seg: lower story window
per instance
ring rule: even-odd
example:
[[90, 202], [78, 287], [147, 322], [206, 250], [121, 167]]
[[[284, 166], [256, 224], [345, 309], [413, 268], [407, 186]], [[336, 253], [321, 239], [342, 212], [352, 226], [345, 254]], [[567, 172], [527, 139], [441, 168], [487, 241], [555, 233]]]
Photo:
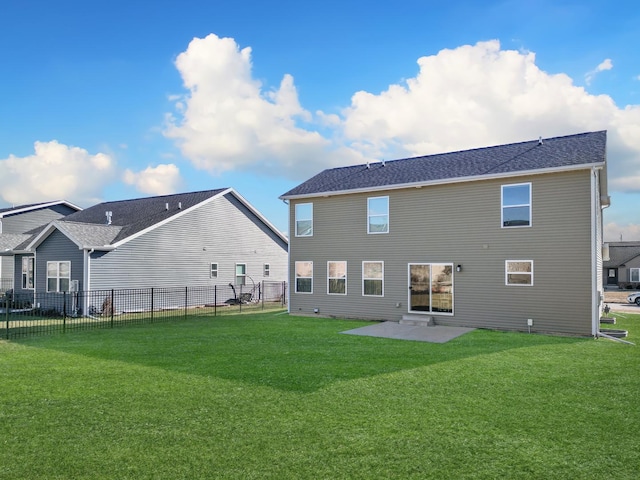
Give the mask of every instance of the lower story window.
[[633, 282], [640, 282], [640, 268], [630, 268], [629, 271], [630, 277], [630, 281]]
[[270, 264], [266, 263], [263, 266], [263, 276], [265, 277], [269, 277], [270, 275]]
[[362, 264], [362, 272], [363, 284], [362, 291], [364, 296], [384, 296], [384, 262], [380, 261], [364, 261]]
[[236, 279], [235, 284], [240, 286], [245, 285], [246, 285], [246, 264], [236, 264]]
[[328, 285], [327, 290], [328, 294], [340, 294], [345, 295], [346, 293], [347, 261], [328, 261]]
[[506, 260], [505, 265], [505, 277], [506, 285], [527, 286], [533, 286], [533, 260]]
[[70, 261], [52, 261], [47, 263], [47, 292], [68, 292], [70, 284]]
[[22, 289], [34, 289], [34, 257], [22, 257]]
[[313, 293], [313, 262], [309, 261], [302, 261], [300, 262], [295, 262], [295, 289], [296, 293]]
[[217, 278], [218, 276], [218, 264], [216, 263], [211, 263], [210, 266], [210, 277], [213, 278]]

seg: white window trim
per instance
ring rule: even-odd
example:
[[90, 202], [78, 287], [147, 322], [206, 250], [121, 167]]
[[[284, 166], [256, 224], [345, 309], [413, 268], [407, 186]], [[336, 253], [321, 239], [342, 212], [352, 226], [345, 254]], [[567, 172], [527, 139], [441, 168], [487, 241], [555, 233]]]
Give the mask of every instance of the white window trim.
[[[333, 260], [335, 261], [327, 261], [327, 295], [335, 295], [342, 296], [347, 295], [347, 261]], [[332, 293], [329, 291], [330, 281], [332, 279], [342, 279], [342, 277], [330, 277], [330, 270], [329, 263], [344, 263], [345, 269], [345, 274], [344, 278], [345, 284], [345, 293]]]
[[[245, 263], [240, 262], [235, 264], [235, 283], [233, 283], [237, 286], [245, 286], [246, 284], [247, 272], [247, 264]], [[244, 273], [239, 275], [237, 269], [240, 265], [244, 266]], [[242, 277], [243, 279], [243, 283], [238, 283], [238, 277]]]
[[[48, 261], [46, 267], [46, 284], [45, 288], [47, 293], [61, 293], [70, 291], [71, 285], [71, 261]], [[69, 278], [68, 276], [69, 284], [69, 290], [60, 290], [60, 279], [68, 277], [60, 277], [60, 265], [64, 263], [69, 264]], [[56, 270], [57, 272], [56, 277], [49, 277], [49, 264], [56, 264], [57, 268]], [[49, 278], [56, 278], [56, 290], [49, 290]]]
[[[21, 285], [23, 290], [35, 290], [35, 259], [32, 255], [28, 257], [22, 257], [22, 266]], [[31, 266], [31, 287], [28, 282], [29, 276], [29, 263]], [[24, 269], [26, 265], [26, 270]]]
[[[314, 284], [313, 279], [313, 271], [314, 267], [313, 265], [313, 261], [296, 261], [294, 265], [294, 279], [295, 293], [304, 294], [313, 294], [313, 288]], [[311, 277], [298, 277], [297, 274], [297, 264], [299, 264], [300, 263], [310, 263], [311, 265]], [[306, 278], [310, 278], [311, 280], [311, 290], [308, 292], [304, 292], [298, 291], [298, 286], [297, 279], [299, 278], [303, 279]]]
[[[362, 296], [380, 298], [384, 297], [385, 283], [385, 276], [384, 271], [385, 267], [384, 265], [384, 261], [372, 260], [368, 260], [366, 261], [362, 261], [362, 281], [361, 290]], [[378, 263], [382, 264], [382, 279], [375, 278], [371, 278], [365, 277], [365, 269], [364, 267], [365, 263]], [[365, 280], [382, 280], [382, 291], [381, 295], [365, 294]]]
[[[506, 184], [501, 186], [501, 228], [511, 229], [516, 228], [527, 228], [532, 227], [533, 223], [532, 192], [532, 182], [523, 182], [525, 183], [510, 184]], [[504, 203], [504, 191], [505, 187], [513, 187], [522, 186], [525, 185], [529, 185], [529, 198], [527, 204], [520, 204], [505, 206]], [[529, 207], [529, 225], [522, 225], [504, 226], [504, 212], [505, 208], [525, 207], [525, 206]]]
[[263, 276], [266, 277], [270, 277], [270, 264], [268, 263], [264, 263], [263, 266]]
[[[294, 221], [295, 237], [309, 237], [313, 236], [313, 203], [309, 202], [307, 203], [302, 203], [294, 205]], [[306, 234], [298, 234], [298, 221], [311, 221], [310, 233]], [[311, 217], [307, 219], [308, 218], [298, 218], [298, 208], [305, 205], [309, 205], [311, 209]]]
[[[372, 235], [379, 234], [388, 234], [390, 230], [390, 216], [389, 212], [390, 204], [389, 196], [379, 196], [375, 197], [367, 197], [367, 233]], [[387, 230], [383, 232], [372, 232], [370, 229], [371, 221], [369, 220], [373, 217], [377, 217], [386, 216], [380, 214], [374, 215], [370, 214], [369, 209], [369, 200], [381, 199], [379, 198], [386, 198], [387, 202], [387, 210], [386, 214], [387, 220]]]
[[[632, 282], [640, 282], [640, 268], [634, 268], [636, 267], [632, 268], [629, 268], [629, 281]], [[638, 278], [634, 280], [633, 277], [633, 272], [636, 271], [637, 273]]]
[[442, 265], [451, 267], [452, 290], [451, 293], [451, 312], [435, 311], [433, 309], [433, 296], [432, 294], [430, 307], [429, 311], [424, 311], [410, 310], [411, 302], [411, 291], [408, 292], [407, 303], [408, 308], [407, 309], [409, 313], [414, 314], [445, 315], [443, 316], [454, 316], [455, 312], [455, 268], [453, 263], [449, 262], [435, 262], [415, 263], [408, 263], [407, 273], [408, 277], [407, 280], [410, 285], [411, 266], [416, 265], [429, 265], [430, 271], [430, 290], [433, 283], [432, 270], [434, 265], [438, 266]]
[[[529, 260], [522, 259], [520, 260], [508, 259], [510, 260], [505, 260], [505, 285], [512, 287], [530, 287], [534, 286], [534, 261], [529, 259]], [[531, 279], [531, 283], [527, 284], [517, 284], [508, 282], [508, 277], [509, 273], [516, 273], [525, 275], [529, 275]], [[516, 263], [518, 262], [527, 262], [531, 264], [531, 272], [509, 272], [508, 267], [509, 263]]]
[[[218, 271], [219, 267], [218, 263], [214, 262], [211, 262], [210, 265], [210, 278], [217, 278], [218, 276]], [[215, 269], [214, 267], [215, 265]]]

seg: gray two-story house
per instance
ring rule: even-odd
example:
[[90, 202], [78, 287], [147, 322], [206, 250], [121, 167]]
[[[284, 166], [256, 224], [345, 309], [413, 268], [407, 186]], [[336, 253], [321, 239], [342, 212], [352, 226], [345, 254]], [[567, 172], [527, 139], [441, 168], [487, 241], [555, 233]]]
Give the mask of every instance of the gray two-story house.
[[325, 170], [281, 196], [290, 206], [290, 313], [395, 321], [405, 318], [422, 318], [444, 325], [596, 336], [602, 307], [602, 209], [609, 205], [606, 177], [606, 131], [594, 132], [463, 151]]

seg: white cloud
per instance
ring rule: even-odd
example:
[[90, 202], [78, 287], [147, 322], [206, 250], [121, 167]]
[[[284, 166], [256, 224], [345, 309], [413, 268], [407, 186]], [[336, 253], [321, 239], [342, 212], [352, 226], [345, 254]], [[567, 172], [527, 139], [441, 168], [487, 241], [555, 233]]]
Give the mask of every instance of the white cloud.
[[[535, 53], [527, 50], [503, 50], [497, 40], [462, 46], [419, 58], [417, 75], [397, 83], [378, 93], [359, 91], [352, 96], [350, 104], [338, 112], [307, 112], [299, 102], [293, 78], [285, 74], [277, 89], [268, 91], [253, 77], [250, 48], [240, 49], [233, 39], [210, 35], [203, 39], [194, 39], [175, 61], [188, 93], [174, 99], [175, 113], [168, 116], [165, 134], [176, 141], [184, 155], [198, 168], [216, 172], [247, 169], [260, 173], [272, 170], [300, 181], [325, 168], [369, 160], [388, 159], [458, 150], [596, 130], [608, 130], [609, 190], [640, 194], [640, 104], [619, 108], [609, 95], [592, 95], [566, 74], [545, 72], [537, 66]], [[611, 60], [606, 58], [593, 72], [597, 73], [613, 68]]]
[[207, 170], [215, 174], [231, 170], [251, 169], [255, 171], [300, 177], [315, 172], [314, 167], [330, 158], [337, 164], [359, 157], [356, 153], [345, 150], [334, 150], [329, 158], [331, 142], [316, 131], [299, 126], [312, 120], [311, 114], [300, 106], [292, 75], [284, 75], [277, 90], [264, 91], [261, 83], [252, 77], [251, 51], [249, 47], [240, 49], [233, 39], [210, 34], [205, 39], [193, 38], [186, 51], [178, 56], [175, 63], [188, 93], [178, 98], [174, 97], [175, 114], [167, 114], [165, 135], [176, 141], [183, 155], [191, 161], [196, 168]]
[[163, 164], [153, 167], [149, 167], [139, 172], [134, 172], [128, 168], [123, 175], [123, 180], [126, 184], [133, 185], [138, 191], [152, 195], [164, 195], [178, 192], [183, 183], [177, 166], [173, 164]]
[[0, 159], [0, 196], [5, 202], [13, 204], [24, 204], [44, 201], [65, 199], [80, 204], [93, 204], [99, 199], [102, 190], [115, 176], [115, 162], [109, 155], [102, 153], [92, 155], [82, 148], [64, 145], [54, 140], [47, 142], [34, 142], [34, 154], [24, 157], [18, 157], [11, 155], [5, 159]]
[[585, 84], [589, 85], [595, 76], [599, 73], [603, 71], [610, 70], [613, 68], [613, 64], [611, 60], [607, 58], [602, 62], [593, 70], [589, 72], [585, 75]]
[[636, 224], [629, 224], [623, 225], [613, 222], [609, 222], [604, 225], [604, 241], [608, 242], [629, 241], [640, 241], [640, 225]]

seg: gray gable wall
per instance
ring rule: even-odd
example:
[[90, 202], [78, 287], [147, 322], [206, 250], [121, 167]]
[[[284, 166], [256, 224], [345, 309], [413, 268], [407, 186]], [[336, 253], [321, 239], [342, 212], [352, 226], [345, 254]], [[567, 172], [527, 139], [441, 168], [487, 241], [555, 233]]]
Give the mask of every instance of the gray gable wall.
[[[190, 285], [205, 286], [209, 285], [234, 283], [236, 262], [247, 264], [247, 273], [256, 284], [262, 280], [283, 281], [287, 280], [287, 244], [232, 195], [228, 194], [207, 203], [188, 213], [145, 233], [107, 252], [96, 251], [91, 254], [91, 282], [88, 288], [95, 290], [114, 288], [172, 287]], [[210, 263], [218, 263], [218, 278], [210, 278]], [[271, 271], [268, 278], [263, 277], [263, 263], [270, 263]]]

